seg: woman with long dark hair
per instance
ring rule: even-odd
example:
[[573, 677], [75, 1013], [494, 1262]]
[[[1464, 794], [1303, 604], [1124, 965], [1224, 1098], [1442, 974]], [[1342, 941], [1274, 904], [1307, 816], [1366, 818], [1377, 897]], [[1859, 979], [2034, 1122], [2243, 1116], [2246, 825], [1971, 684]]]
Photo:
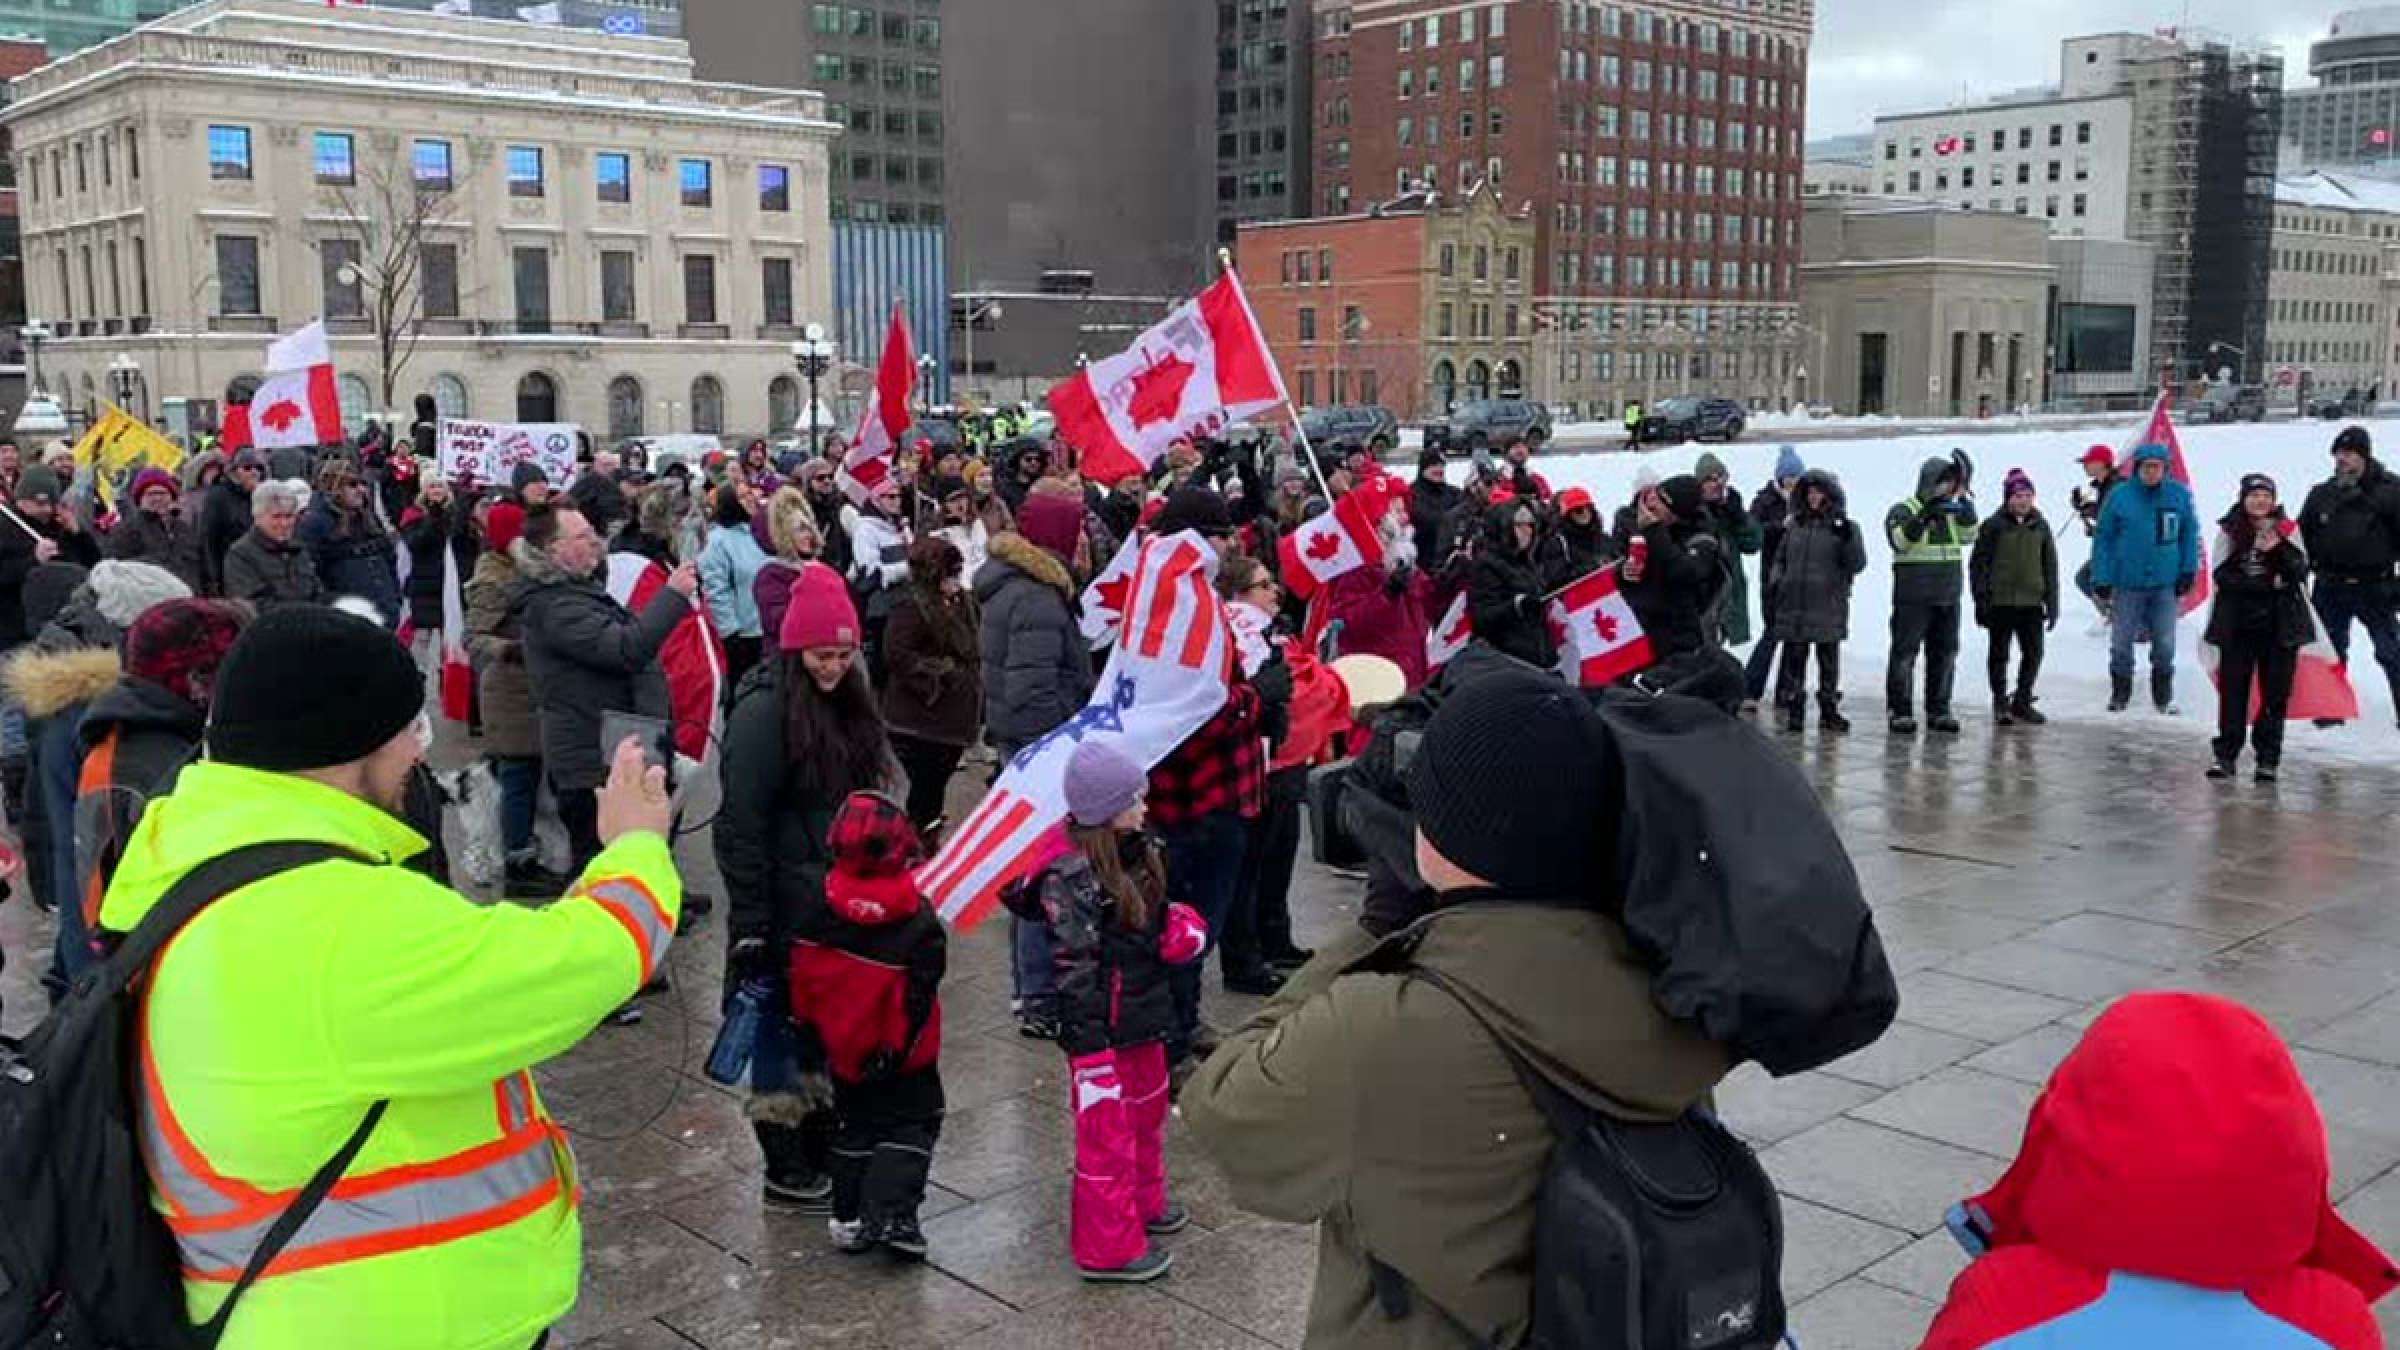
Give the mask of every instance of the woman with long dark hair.
[[756, 578], [769, 559], [751, 529], [750, 513], [732, 484], [715, 489], [708, 540], [697, 562], [704, 596], [727, 652], [727, 687], [737, 686], [762, 654], [763, 636], [756, 592]]
[[795, 582], [780, 630], [781, 652], [767, 668], [770, 677], [747, 681], [728, 718], [721, 762], [723, 797], [712, 839], [728, 895], [727, 993], [754, 979], [772, 990], [753, 1055], [749, 1111], [766, 1161], [764, 1199], [771, 1207], [814, 1213], [830, 1213], [829, 1161], [835, 1123], [824, 1064], [804, 1062], [788, 1016], [789, 949], [793, 940], [817, 933], [828, 921], [824, 882], [834, 860], [828, 837], [833, 817], [851, 792], [887, 790], [896, 770], [879, 705], [859, 662], [860, 622], [841, 576], [823, 565], [809, 564]]
[[886, 679], [881, 698], [895, 754], [910, 778], [905, 810], [912, 824], [927, 834], [942, 816], [947, 785], [965, 751], [979, 737], [983, 694], [979, 606], [965, 587], [963, 554], [948, 537], [921, 536], [909, 552], [909, 585], [893, 606], [885, 638]]
[[[2238, 500], [2221, 519], [2211, 556], [2216, 590], [2203, 642], [2215, 650], [2220, 704], [2219, 727], [2207, 776], [2212, 779], [2232, 778], [2246, 738], [2255, 758], [2254, 781], [2271, 784], [2278, 778], [2285, 720], [2296, 676], [2300, 650], [2316, 640], [2316, 627], [2305, 594], [2310, 567], [2297, 524], [2284, 513], [2273, 478], [2252, 472], [2241, 479]], [[2252, 688], [2258, 690], [2258, 706], [2252, 715]]]

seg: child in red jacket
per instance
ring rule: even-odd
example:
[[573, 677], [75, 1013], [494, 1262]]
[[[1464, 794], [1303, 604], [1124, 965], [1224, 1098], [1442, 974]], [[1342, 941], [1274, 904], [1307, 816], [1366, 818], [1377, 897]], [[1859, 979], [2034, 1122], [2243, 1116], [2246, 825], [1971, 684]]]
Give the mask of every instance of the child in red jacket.
[[792, 948], [790, 983], [795, 1022], [822, 1042], [840, 1123], [831, 1154], [833, 1193], [829, 1231], [837, 1249], [856, 1254], [880, 1245], [901, 1261], [920, 1261], [927, 1251], [918, 1216], [945, 1107], [938, 1067], [941, 1021], [936, 991], [946, 969], [946, 930], [909, 875], [925, 852], [900, 803], [878, 792], [855, 792], [847, 798], [833, 820], [828, 841], [834, 864], [826, 882], [828, 922]]

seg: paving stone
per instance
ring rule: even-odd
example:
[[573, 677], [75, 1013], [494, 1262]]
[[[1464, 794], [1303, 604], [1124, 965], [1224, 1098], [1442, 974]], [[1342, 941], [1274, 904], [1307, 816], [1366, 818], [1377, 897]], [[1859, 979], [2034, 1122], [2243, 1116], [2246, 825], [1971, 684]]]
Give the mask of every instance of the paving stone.
[[1776, 1079], [1754, 1063], [1740, 1066], [1714, 1089], [1715, 1109], [1727, 1124], [1755, 1147], [1763, 1147], [1814, 1126], [1876, 1096], [1874, 1086], [1816, 1071]]
[[932, 1180], [973, 1200], [988, 1197], [1031, 1181], [1067, 1177], [1073, 1164], [1072, 1125], [1062, 1093], [1057, 1100], [1037, 1100], [1022, 1095], [947, 1114], [934, 1162]]
[[2191, 891], [2172, 885], [2162, 889], [2155, 882], [2138, 892], [2094, 899], [2089, 908], [2094, 912], [2114, 914], [2139, 920], [2187, 927], [2236, 941], [2255, 936], [2296, 918], [2302, 911], [2288, 904], [2262, 903], [2260, 897], [2242, 898]]
[[1946, 964], [1947, 972], [2076, 1002], [2110, 997], [2155, 984], [2163, 973], [2155, 967], [2023, 940], [1987, 947]]
[[1968, 1254], [1945, 1228], [1920, 1237], [1864, 1270], [1863, 1278], [1938, 1304], [1946, 1299], [1951, 1284], [1968, 1263]]
[[1013, 1309], [930, 1265], [900, 1266], [875, 1253], [852, 1257], [771, 1268], [719, 1295], [687, 1302], [659, 1313], [659, 1320], [694, 1343], [715, 1350], [905, 1350], [952, 1341], [1001, 1322]]
[[2302, 1039], [2302, 1044], [2315, 1049], [2400, 1068], [2400, 994], [2386, 996], [2355, 1011], [2319, 1026]]
[[2116, 960], [2170, 968], [2195, 960], [2234, 944], [2230, 938], [2196, 929], [2099, 912], [2084, 912], [2048, 924], [2027, 935], [2034, 943], [2107, 957]]
[[1280, 1346], [1298, 1347], [1306, 1330], [1308, 1300], [1316, 1265], [1317, 1235], [1311, 1227], [1262, 1221], [1244, 1222], [1178, 1248], [1174, 1268], [1162, 1292]]
[[[1903, 1020], [1894, 1023], [1875, 1043], [1827, 1066], [1823, 1072], [1879, 1087], [1897, 1087], [1983, 1049], [1983, 1042], [1928, 1028]], [[1913, 1011], [1909, 992], [1916, 981], [1924, 976], [1913, 975], [1901, 977], [1903, 1014]]]
[[2076, 1028], [2052, 1023], [1962, 1061], [1966, 1067], [2038, 1086], [2045, 1083], [2058, 1065], [2081, 1039], [2081, 1032]]
[[1954, 1065], [1850, 1111], [1855, 1118], [2003, 1158], [2013, 1156], [2021, 1140], [2028, 1112], [2038, 1092], [2036, 1086]]
[[2385, 1173], [2371, 1183], [2350, 1195], [2339, 1207], [2340, 1212], [2386, 1251], [2400, 1250], [2400, 1169]]
[[1858, 1277], [1838, 1284], [1789, 1310], [1789, 1322], [1796, 1341], [1809, 1350], [1915, 1350], [1939, 1306]]
[[1783, 1292], [1788, 1307], [1860, 1271], [1911, 1240], [1911, 1234], [1789, 1196], [1781, 1199], [1784, 1229]]
[[2077, 1009], [2074, 1001], [1938, 971], [1927, 971], [1910, 975], [1902, 984], [1901, 1018], [1909, 1022], [1989, 1044], [2013, 1039]]
[[1154, 1288], [1118, 1288], [1095, 1292], [1089, 1299], [1061, 1299], [1010, 1317], [953, 1343], [957, 1350], [1268, 1350], [1272, 1344]]
[[1844, 1117], [1790, 1138], [1763, 1152], [1760, 1159], [1779, 1190], [1858, 1217], [1917, 1234], [1938, 1230], [1948, 1205], [1985, 1188], [2005, 1167], [2002, 1159]]
[[558, 1329], [568, 1342], [632, 1328], [676, 1304], [742, 1288], [756, 1273], [749, 1267], [655, 1212], [637, 1211], [615, 1214], [587, 1214], [584, 1218], [584, 1266], [579, 1301]]

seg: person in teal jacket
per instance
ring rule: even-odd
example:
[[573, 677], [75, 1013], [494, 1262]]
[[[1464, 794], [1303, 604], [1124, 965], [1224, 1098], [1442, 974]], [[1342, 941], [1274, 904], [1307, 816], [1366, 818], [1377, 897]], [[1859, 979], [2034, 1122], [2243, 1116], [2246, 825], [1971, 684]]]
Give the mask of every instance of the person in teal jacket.
[[2199, 569], [2199, 523], [2189, 487], [2168, 477], [2169, 453], [2163, 445], [2144, 444], [2133, 453], [2134, 477], [2109, 494], [2094, 538], [2091, 565], [2095, 594], [2111, 609], [2111, 711], [2122, 711], [2131, 702], [2136, 638], [2145, 633], [2150, 646], [2151, 691], [2154, 705], [2161, 714], [2177, 712], [2173, 696], [2176, 625], [2180, 600], [2195, 584]]
[[702, 592], [713, 622], [727, 647], [727, 688], [734, 687], [762, 655], [764, 637], [755, 580], [769, 559], [751, 527], [749, 513], [735, 488], [728, 484], [715, 490], [711, 525], [697, 567]]

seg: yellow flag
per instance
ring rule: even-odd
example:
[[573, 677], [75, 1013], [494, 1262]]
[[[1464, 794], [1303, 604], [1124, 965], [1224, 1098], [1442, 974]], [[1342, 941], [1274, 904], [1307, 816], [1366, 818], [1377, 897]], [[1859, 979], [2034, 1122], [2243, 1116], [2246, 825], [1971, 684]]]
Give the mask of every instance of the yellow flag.
[[145, 466], [173, 472], [186, 456], [178, 446], [120, 408], [110, 405], [73, 448], [75, 463], [92, 467], [95, 486], [105, 503], [113, 509], [117, 480]]

